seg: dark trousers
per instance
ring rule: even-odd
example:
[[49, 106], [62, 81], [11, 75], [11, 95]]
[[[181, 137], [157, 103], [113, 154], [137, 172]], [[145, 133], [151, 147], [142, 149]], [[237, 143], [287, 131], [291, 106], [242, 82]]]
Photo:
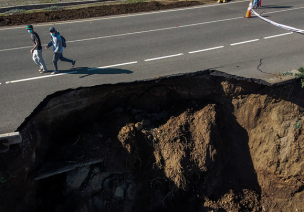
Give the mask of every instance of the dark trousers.
[[73, 61], [73, 60], [65, 58], [62, 53], [54, 53], [53, 59], [53, 63], [55, 71], [57, 72], [58, 70], [57, 64], [58, 60], [65, 61], [63, 62], [68, 62], [72, 63]]

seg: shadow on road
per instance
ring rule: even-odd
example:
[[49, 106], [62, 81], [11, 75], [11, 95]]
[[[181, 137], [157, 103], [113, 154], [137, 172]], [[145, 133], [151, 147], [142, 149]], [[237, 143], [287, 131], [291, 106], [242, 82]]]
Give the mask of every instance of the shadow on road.
[[263, 9], [277, 9], [275, 8], [280, 9], [287, 8], [291, 8], [294, 6], [284, 6], [270, 5], [265, 5], [267, 6], [262, 5], [262, 6], [258, 8]]
[[89, 76], [97, 74], [129, 74], [133, 73], [132, 71], [124, 69], [112, 68], [101, 69], [95, 68], [97, 69], [93, 69], [86, 67], [77, 67], [79, 68], [69, 69], [71, 70], [60, 71], [60, 73], [77, 74], [84, 75], [79, 77], [79, 78], [83, 78]]

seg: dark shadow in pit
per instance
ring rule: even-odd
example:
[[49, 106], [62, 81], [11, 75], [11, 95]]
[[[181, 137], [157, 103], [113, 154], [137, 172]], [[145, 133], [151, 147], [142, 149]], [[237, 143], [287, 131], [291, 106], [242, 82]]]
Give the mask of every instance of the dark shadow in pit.
[[[243, 195], [244, 189], [251, 189], [260, 194], [261, 190], [257, 182], [257, 178], [249, 152], [247, 132], [240, 126], [233, 115], [233, 107], [229, 99], [223, 100], [213, 95], [215, 82], [200, 78], [193, 80], [175, 79], [173, 84], [183, 91], [197, 97], [184, 96], [161, 81], [150, 84], [142, 83], [129, 89], [123, 88], [124, 95], [112, 95], [105, 99], [96, 101], [89, 109], [71, 114], [59, 123], [56, 123], [57, 127], [49, 136], [53, 142], [44, 158], [44, 162], [65, 161], [76, 162], [84, 160], [91, 160], [100, 157], [105, 159], [101, 171], [102, 173], [111, 173], [97, 183], [102, 186], [95, 185], [93, 180], [99, 173], [95, 172], [96, 167], [92, 166], [87, 176], [72, 193], [67, 193], [66, 183], [72, 181], [67, 179], [67, 173], [37, 181], [37, 195], [39, 206], [39, 211], [75, 211], [81, 208], [88, 208], [88, 211], [128, 211], [128, 206], [131, 211], [174, 211], [179, 212], [210, 211], [216, 208], [204, 206], [205, 197], [213, 201], [219, 200], [223, 194], [228, 194], [232, 189], [235, 195]], [[171, 117], [177, 117], [194, 107], [196, 112], [201, 110], [209, 104], [217, 104], [217, 127], [212, 134], [212, 144], [218, 153], [215, 163], [205, 172], [200, 170], [197, 164], [191, 160], [190, 152], [186, 149], [186, 156], [181, 162], [181, 171], [188, 172], [185, 188], [178, 188], [174, 181], [168, 178], [164, 170], [156, 166], [155, 145], [143, 131], [137, 131], [134, 124], [144, 117], [151, 119], [152, 124], [144, 130], [148, 130], [158, 127], [168, 122]], [[187, 142], [191, 140], [191, 135], [187, 135], [187, 124], [184, 131], [186, 140], [181, 142]], [[113, 93], [112, 88], [106, 91], [102, 89], [93, 93], [105, 92]], [[218, 206], [217, 211], [226, 211]], [[205, 92], [205, 96], [199, 92]]]
[[79, 78], [83, 78], [94, 75], [104, 75], [121, 74], [129, 74], [133, 73], [132, 71], [124, 69], [114, 68], [96, 69], [91, 69], [87, 67], [79, 67], [68, 70], [61, 71], [58, 73], [66, 73], [71, 74], [84, 75], [79, 77]]
[[[216, 201], [224, 194], [228, 194], [229, 192], [233, 191], [234, 195], [241, 196], [244, 198], [248, 198], [244, 193], [245, 190], [255, 191], [258, 195], [258, 201], [261, 197], [261, 188], [259, 184], [251, 156], [249, 147], [248, 143], [249, 141], [249, 137], [247, 132], [239, 123], [236, 118], [233, 114], [233, 106], [229, 100], [225, 102], [218, 102], [221, 106], [221, 118], [219, 118], [220, 122], [218, 125], [221, 125], [221, 131], [223, 142], [218, 148], [221, 159], [221, 164], [223, 168], [221, 171], [222, 181], [220, 187], [217, 188], [211, 196], [210, 199]], [[242, 209], [240, 210], [246, 210], [247, 205], [241, 205]]]

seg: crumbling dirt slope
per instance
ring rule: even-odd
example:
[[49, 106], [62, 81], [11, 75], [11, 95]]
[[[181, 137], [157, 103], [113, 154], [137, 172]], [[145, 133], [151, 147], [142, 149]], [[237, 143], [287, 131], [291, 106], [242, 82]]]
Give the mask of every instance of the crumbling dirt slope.
[[[0, 183], [0, 211], [124, 211], [270, 211], [275, 212], [304, 211], [304, 183], [303, 173], [304, 169], [303, 149], [304, 145], [303, 120], [304, 93], [299, 84], [293, 82], [282, 85], [268, 86], [253, 82], [249, 79], [234, 79], [214, 76], [214, 72], [207, 71], [140, 82], [105, 85], [58, 92], [46, 98], [19, 128], [24, 142], [18, 146], [11, 146], [10, 150], [0, 155], [0, 170], [2, 178], [7, 181]], [[90, 165], [85, 165], [41, 179], [41, 173], [52, 173], [74, 165], [98, 161]]]
[[[114, 4], [74, 9], [59, 10], [53, 11], [47, 11], [31, 13], [14, 14], [6, 16], [0, 16], [0, 26], [6, 26], [28, 24], [34, 24], [46, 22], [52, 22], [69, 20], [89, 18], [107, 16], [111, 15], [128, 14], [133, 13], [153, 11], [169, 9], [177, 8], [182, 7], [195, 6], [199, 5], [204, 4], [204, 2], [198, 1], [176, 1], [160, 2], [152, 1], [150, 2], [144, 2], [128, 4]], [[215, 0], [209, 0], [211, 1], [206, 1], [206, 3], [215, 2]]]

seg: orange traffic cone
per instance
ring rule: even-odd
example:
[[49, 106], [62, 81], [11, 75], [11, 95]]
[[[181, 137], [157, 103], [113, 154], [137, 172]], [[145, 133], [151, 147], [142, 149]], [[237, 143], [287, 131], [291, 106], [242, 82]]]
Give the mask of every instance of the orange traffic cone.
[[245, 16], [246, 18], [250, 18], [251, 16], [251, 14], [252, 2], [251, 0], [247, 11], [247, 12]]

